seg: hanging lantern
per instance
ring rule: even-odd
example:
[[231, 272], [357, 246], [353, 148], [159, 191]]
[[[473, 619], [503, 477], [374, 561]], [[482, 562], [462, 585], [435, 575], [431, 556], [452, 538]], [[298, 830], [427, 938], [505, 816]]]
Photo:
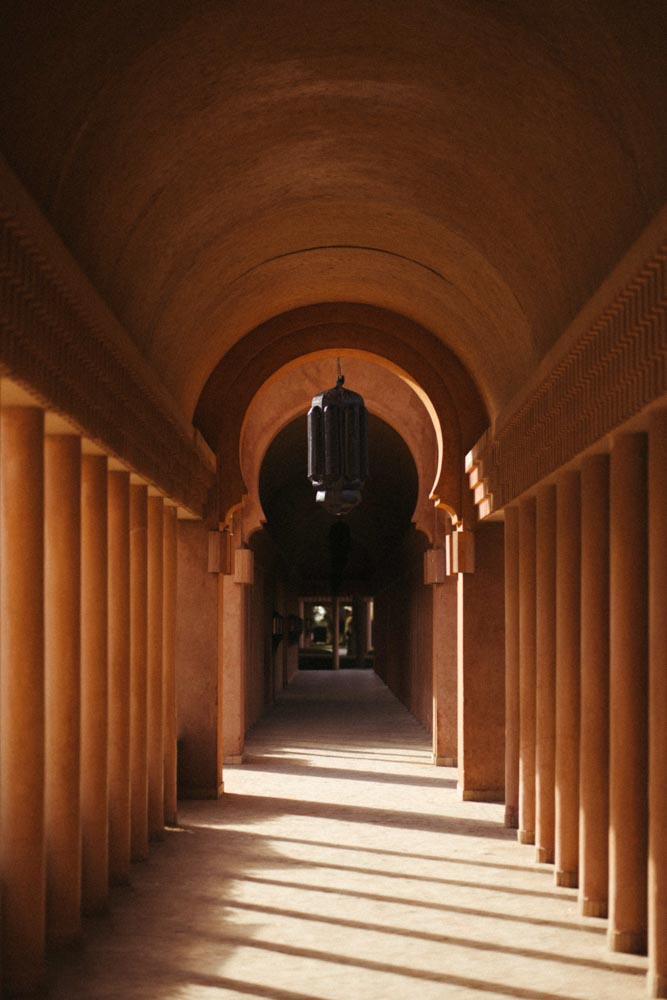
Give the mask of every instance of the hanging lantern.
[[344, 388], [344, 377], [340, 372], [340, 363], [336, 386], [315, 396], [308, 414], [308, 476], [316, 491], [316, 501], [323, 504], [330, 513], [337, 515], [346, 513], [360, 503], [363, 484], [368, 474], [367, 415], [363, 399], [360, 395]]

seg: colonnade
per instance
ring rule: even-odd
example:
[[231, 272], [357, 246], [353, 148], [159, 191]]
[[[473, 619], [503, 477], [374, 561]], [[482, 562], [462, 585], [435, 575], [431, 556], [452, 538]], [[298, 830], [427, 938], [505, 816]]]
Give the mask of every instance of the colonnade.
[[2, 965], [4, 986], [13, 994], [41, 988], [46, 948], [75, 942], [81, 934], [81, 915], [106, 910], [110, 883], [128, 881], [131, 861], [147, 857], [148, 847], [176, 817], [176, 734], [174, 641], [177, 512], [131, 473], [74, 433], [50, 433], [46, 412], [37, 405], [3, 405], [0, 414], [0, 875], [2, 890]]
[[557, 885], [577, 887], [581, 914], [608, 918], [608, 943], [611, 950], [649, 955], [649, 995], [667, 998], [667, 733], [667, 628], [664, 602], [667, 591], [667, 409], [650, 414], [646, 430], [616, 434], [608, 454], [591, 454], [506, 510], [506, 716], [507, 826], [517, 828], [520, 842], [536, 844], [536, 860], [553, 863]]

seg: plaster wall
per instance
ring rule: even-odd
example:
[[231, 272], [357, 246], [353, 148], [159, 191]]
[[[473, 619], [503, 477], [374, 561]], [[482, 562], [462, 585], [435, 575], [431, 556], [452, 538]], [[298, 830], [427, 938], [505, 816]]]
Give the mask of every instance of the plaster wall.
[[390, 689], [430, 732], [432, 725], [432, 644], [433, 610], [431, 589], [423, 584], [423, 552], [426, 542], [421, 534], [413, 533], [407, 540], [401, 559], [399, 572], [375, 595], [374, 625], [375, 637], [375, 669]]
[[178, 521], [178, 600], [176, 626], [176, 675], [178, 718], [178, 783], [180, 797], [217, 797], [221, 780], [220, 743], [218, 728], [218, 708], [220, 681], [218, 666], [218, 576], [207, 573], [208, 532], [202, 522]]
[[458, 575], [458, 635], [459, 657], [458, 683], [459, 767], [459, 790], [465, 798], [502, 800], [504, 785], [504, 704], [505, 700], [504, 595], [503, 565], [504, 551], [504, 528], [502, 524], [480, 524], [475, 533], [475, 573]]

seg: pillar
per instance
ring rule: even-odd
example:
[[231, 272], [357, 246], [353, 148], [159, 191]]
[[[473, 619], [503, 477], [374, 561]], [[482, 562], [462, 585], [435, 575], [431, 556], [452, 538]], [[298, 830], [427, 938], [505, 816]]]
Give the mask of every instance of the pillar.
[[[176, 696], [178, 707], [178, 774], [179, 798], [217, 798], [222, 790], [222, 676], [225, 663], [223, 635], [224, 597], [228, 589], [225, 583], [242, 591], [242, 587], [221, 572], [209, 571], [209, 534], [207, 526], [198, 521], [179, 519], [177, 523], [177, 590], [178, 598], [176, 612]], [[235, 633], [231, 625], [229, 656], [239, 656], [232, 641]]]
[[556, 630], [556, 724], [555, 799], [555, 884], [565, 887], [576, 887], [578, 883], [579, 833], [579, 737], [580, 715], [580, 591], [581, 569], [580, 524], [580, 485], [578, 471], [567, 471], [560, 476], [557, 487]]
[[48, 435], [45, 442], [45, 749], [46, 934], [49, 941], [56, 945], [75, 942], [81, 934], [81, 904], [80, 705], [81, 483], [81, 439], [74, 435]]
[[109, 736], [108, 759], [109, 791], [109, 865], [110, 879], [114, 882], [126, 882], [129, 877], [131, 842], [130, 724], [130, 560], [129, 527], [130, 487], [128, 472], [115, 470], [108, 473], [108, 590]]
[[616, 438], [611, 452], [610, 481], [610, 828], [609, 855], [609, 947], [616, 952], [645, 953], [646, 947], [647, 913], [647, 842], [648, 838], [647, 781], [648, 752], [647, 739], [648, 628], [647, 613], [647, 555], [646, 442], [643, 434], [622, 434]]
[[340, 600], [337, 595], [333, 600], [333, 609], [332, 613], [333, 617], [332, 630], [332, 666], [334, 671], [340, 669]]
[[45, 903], [44, 825], [44, 547], [44, 508], [43, 413], [39, 408], [7, 407], [0, 412], [0, 603], [3, 641], [0, 645], [0, 876], [2, 883], [2, 981], [7, 992], [38, 991], [44, 975]]
[[504, 795], [504, 638], [503, 524], [482, 523], [477, 525], [474, 536], [474, 572], [459, 572], [457, 578], [457, 651], [458, 737], [457, 756], [459, 793], [464, 800], [503, 802]]
[[444, 582], [431, 586], [433, 609], [432, 661], [433, 691], [433, 759], [435, 764], [441, 766], [457, 766], [457, 649], [456, 634], [457, 612], [457, 582], [455, 577], [447, 577]]
[[538, 862], [553, 863], [555, 843], [555, 742], [556, 616], [556, 489], [550, 484], [538, 492], [536, 502], [536, 724], [535, 831], [536, 857]]
[[84, 913], [98, 913], [106, 910], [108, 902], [109, 862], [108, 855], [108, 776], [107, 772], [108, 724], [107, 644], [108, 640], [107, 533], [107, 460], [104, 455], [84, 454], [82, 460], [81, 521], [81, 820], [82, 850], [82, 905]]
[[148, 831], [150, 839], [161, 839], [164, 831], [164, 760], [163, 715], [163, 515], [164, 502], [160, 496], [152, 496], [148, 500], [147, 543], [148, 552], [147, 625], [147, 661], [148, 681], [147, 698], [148, 782]]
[[580, 749], [580, 848], [579, 903], [582, 915], [606, 918], [608, 890], [609, 761], [609, 460], [607, 455], [601, 454], [584, 458], [581, 469], [581, 714]]
[[519, 518], [518, 507], [508, 507], [505, 511], [505, 561], [504, 565], [505, 589], [505, 725], [506, 729], [505, 746], [505, 827], [518, 830], [519, 820], [519, 620]]
[[519, 727], [520, 742], [519, 749], [519, 821], [518, 839], [522, 844], [533, 844], [535, 840], [535, 771], [536, 751], [535, 747], [536, 719], [536, 591], [536, 505], [533, 497], [520, 502], [519, 513], [519, 684], [520, 694]]
[[368, 605], [366, 597], [355, 597], [353, 605], [353, 621], [352, 625], [354, 633], [354, 648], [357, 669], [364, 668], [365, 660], [368, 650], [367, 643], [368, 621]]
[[232, 576], [220, 575], [219, 580], [222, 591], [221, 609], [222, 621], [222, 641], [221, 646], [224, 699], [223, 700], [223, 722], [224, 762], [230, 764], [239, 764], [243, 761], [245, 730], [245, 677], [246, 631], [245, 623], [246, 611], [246, 589], [244, 585], [235, 582]]
[[649, 703], [650, 707], [649, 730], [649, 817], [648, 922], [649, 996], [667, 998], [667, 682], [667, 617], [665, 613], [665, 595], [667, 591], [667, 466], [667, 409], [652, 416], [649, 433], [649, 651]]
[[131, 804], [131, 856], [133, 861], [145, 860], [148, 855], [148, 748], [147, 725], [147, 503], [147, 487], [142, 484], [132, 484], [130, 489], [130, 732]]
[[175, 668], [177, 577], [177, 517], [175, 508], [165, 506], [163, 512], [163, 569], [164, 577], [163, 600], [163, 662], [164, 666], [163, 689], [164, 776], [164, 823], [172, 826], [177, 824], [177, 713]]

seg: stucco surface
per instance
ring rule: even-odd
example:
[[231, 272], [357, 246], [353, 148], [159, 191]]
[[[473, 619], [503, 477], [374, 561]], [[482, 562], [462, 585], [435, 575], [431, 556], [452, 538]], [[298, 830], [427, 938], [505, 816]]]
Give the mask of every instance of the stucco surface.
[[7, 158], [189, 417], [207, 377], [222, 355], [245, 333], [286, 310], [323, 301], [361, 301], [413, 318], [451, 347], [480, 386], [492, 412], [507, 401], [665, 199], [665, 6], [658, 1], [569, 4], [516, 0], [512, 4], [388, 0], [382, 3], [323, 0], [146, 3], [135, 1], [27, 5], [15, 0], [3, 9], [2, 129]]

